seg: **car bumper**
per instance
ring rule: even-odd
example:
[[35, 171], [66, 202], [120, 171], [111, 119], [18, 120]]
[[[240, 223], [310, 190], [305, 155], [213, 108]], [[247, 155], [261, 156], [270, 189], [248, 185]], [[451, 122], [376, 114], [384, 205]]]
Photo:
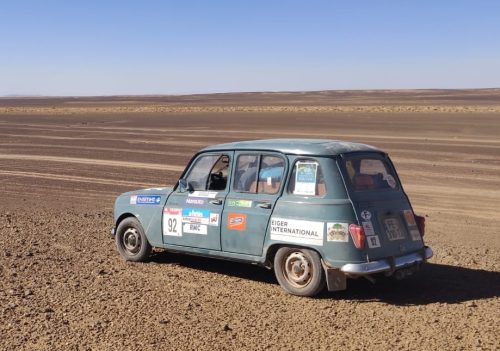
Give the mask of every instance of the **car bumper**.
[[383, 259], [365, 263], [353, 264], [346, 264], [339, 269], [346, 274], [351, 275], [368, 275], [377, 273], [395, 271], [399, 269], [422, 263], [433, 256], [433, 252], [431, 248], [426, 246], [421, 251], [402, 256], [387, 259]]

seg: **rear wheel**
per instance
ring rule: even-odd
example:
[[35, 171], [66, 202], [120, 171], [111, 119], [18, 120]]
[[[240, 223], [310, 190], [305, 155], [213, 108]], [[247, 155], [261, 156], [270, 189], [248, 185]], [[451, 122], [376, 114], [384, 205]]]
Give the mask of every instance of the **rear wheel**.
[[323, 290], [325, 286], [325, 278], [321, 264], [321, 260], [319, 254], [312, 250], [300, 248], [288, 247], [282, 247], [277, 252], [274, 258], [274, 269], [276, 277], [280, 285], [290, 294], [301, 296], [314, 296]]
[[149, 258], [152, 248], [147, 239], [140, 223], [135, 217], [130, 217], [123, 220], [118, 226], [116, 232], [116, 244], [119, 252], [125, 260], [137, 262], [144, 261]]

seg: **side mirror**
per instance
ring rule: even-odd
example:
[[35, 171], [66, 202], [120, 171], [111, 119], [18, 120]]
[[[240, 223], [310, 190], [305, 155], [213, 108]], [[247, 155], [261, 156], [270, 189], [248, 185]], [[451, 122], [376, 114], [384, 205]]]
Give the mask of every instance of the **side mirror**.
[[178, 184], [178, 188], [181, 193], [188, 191], [192, 191], [192, 187], [191, 186], [187, 181], [186, 179], [179, 179]]

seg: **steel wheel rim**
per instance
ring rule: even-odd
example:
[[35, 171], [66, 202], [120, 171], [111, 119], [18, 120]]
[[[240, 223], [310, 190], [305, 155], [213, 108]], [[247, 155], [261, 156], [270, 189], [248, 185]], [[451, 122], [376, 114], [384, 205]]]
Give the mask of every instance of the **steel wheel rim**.
[[298, 288], [302, 288], [308, 285], [312, 279], [313, 274], [313, 268], [311, 263], [309, 259], [301, 252], [293, 252], [286, 257], [283, 267], [283, 272], [286, 279], [290, 284]]
[[141, 247], [142, 244], [140, 235], [136, 228], [127, 228], [127, 229], [124, 233], [122, 239], [122, 244], [125, 250], [129, 253], [134, 255], [138, 253], [140, 251]]

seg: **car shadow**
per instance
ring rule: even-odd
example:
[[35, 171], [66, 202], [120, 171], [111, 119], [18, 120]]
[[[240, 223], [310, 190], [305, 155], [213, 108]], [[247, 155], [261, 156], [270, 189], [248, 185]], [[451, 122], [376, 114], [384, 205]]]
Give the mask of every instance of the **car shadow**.
[[[335, 292], [325, 292], [319, 295], [318, 299], [347, 300], [354, 300], [360, 302], [381, 302], [393, 305], [423, 305], [435, 303], [445, 303], [452, 304], [489, 298], [500, 297], [500, 272], [491, 271], [431, 263], [427, 263], [417, 275], [401, 281], [387, 278], [381, 278], [374, 284], [363, 278], [348, 280], [347, 290]], [[274, 285], [278, 284], [274, 276], [273, 272], [264, 268], [248, 264], [168, 252], [157, 252], [152, 255], [151, 262], [162, 264], [173, 264], [202, 271], [215, 273]]]
[[273, 271], [267, 269], [259, 266], [227, 260], [223, 260], [185, 254], [169, 252], [164, 252], [160, 251], [152, 254], [149, 262], [153, 262], [163, 264], [172, 264], [193, 269], [249, 280], [271, 284], [278, 284], [274, 276]]
[[336, 292], [334, 296], [329, 293], [323, 294], [320, 298], [331, 298], [351, 300], [356, 300], [362, 302], [377, 301], [394, 305], [423, 305], [435, 303], [443, 303], [454, 304], [468, 301], [500, 297], [500, 272], [431, 263], [427, 263], [416, 276], [399, 281], [394, 279], [384, 278], [380, 279], [374, 284], [364, 279], [348, 280], [348, 290]]

